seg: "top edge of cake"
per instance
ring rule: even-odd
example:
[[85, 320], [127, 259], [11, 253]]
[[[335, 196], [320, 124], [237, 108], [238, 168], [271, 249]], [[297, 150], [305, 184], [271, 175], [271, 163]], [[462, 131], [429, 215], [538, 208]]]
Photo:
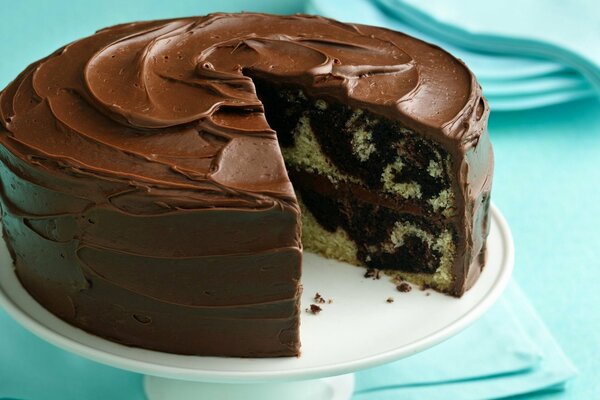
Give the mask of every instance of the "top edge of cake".
[[148, 198], [158, 207], [175, 211], [201, 207], [245, 208], [295, 207], [294, 196], [273, 130], [268, 126], [251, 77], [255, 76], [299, 86], [312, 96], [332, 99], [385, 116], [448, 147], [451, 151], [464, 154], [484, 132], [489, 110], [475, 77], [461, 61], [434, 45], [388, 29], [344, 23], [320, 17], [304, 15], [280, 16], [253, 13], [219, 14], [198, 17], [129, 23], [110, 27], [68, 45], [31, 65], [0, 93], [0, 141], [13, 156], [30, 161], [52, 174], [84, 178], [88, 176], [137, 186], [135, 191], [114, 193], [113, 204], [124, 209], [139, 209], [138, 203]]

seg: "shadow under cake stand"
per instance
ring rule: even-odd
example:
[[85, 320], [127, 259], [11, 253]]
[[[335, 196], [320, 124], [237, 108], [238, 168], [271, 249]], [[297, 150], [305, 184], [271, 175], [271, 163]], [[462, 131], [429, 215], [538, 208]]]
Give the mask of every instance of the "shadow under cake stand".
[[[302, 283], [304, 287], [301, 323], [302, 357], [295, 358], [246, 359], [236, 358], [183, 356], [123, 346], [87, 333], [64, 322], [47, 311], [30, 296], [18, 280], [4, 242], [0, 240], [0, 305], [21, 325], [43, 339], [65, 350], [110, 366], [145, 374], [144, 386], [149, 400], [233, 399], [260, 400], [280, 399], [349, 400], [355, 384], [352, 372], [401, 359], [429, 348], [453, 336], [480, 317], [499, 297], [509, 281], [514, 263], [514, 250], [510, 229], [498, 209], [491, 206], [491, 231], [488, 240], [488, 262], [477, 284], [460, 299], [429, 291], [415, 289], [408, 293], [399, 293], [386, 275], [378, 280], [363, 278], [364, 270], [309, 253], [304, 256]], [[303, 311], [313, 303], [316, 291], [332, 303], [319, 304], [323, 309], [317, 316]], [[390, 296], [395, 300], [391, 304], [386, 301]], [[244, 340], [242, 331], [238, 340]]]

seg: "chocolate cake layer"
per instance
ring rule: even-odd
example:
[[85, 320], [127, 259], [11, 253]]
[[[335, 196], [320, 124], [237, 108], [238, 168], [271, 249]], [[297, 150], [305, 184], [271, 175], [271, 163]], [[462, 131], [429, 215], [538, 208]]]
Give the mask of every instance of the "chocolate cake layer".
[[[270, 120], [256, 92], [254, 80], [300, 88], [306, 96], [385, 118], [438, 145], [452, 161], [448, 184], [453, 186], [457, 247], [452, 266], [454, 295], [459, 295], [472, 285], [480, 271], [488, 221], [486, 206], [491, 183], [492, 155], [486, 131], [488, 109], [475, 78], [461, 62], [439, 48], [394, 31], [309, 16], [275, 16], [259, 14], [213, 14], [208, 16], [117, 25], [72, 43], [30, 66], [0, 93], [0, 126], [1, 197], [4, 234], [23, 285], [39, 302], [61, 318], [88, 331], [128, 345], [186, 354], [257, 357], [299, 355], [300, 206], [288, 177], [275, 129], [285, 130], [286, 118]], [[338, 138], [332, 130], [327, 153], [343, 166], [343, 154], [334, 152]], [[398, 168], [391, 166], [388, 190], [398, 190]], [[298, 110], [289, 109], [288, 122], [296, 124]]]

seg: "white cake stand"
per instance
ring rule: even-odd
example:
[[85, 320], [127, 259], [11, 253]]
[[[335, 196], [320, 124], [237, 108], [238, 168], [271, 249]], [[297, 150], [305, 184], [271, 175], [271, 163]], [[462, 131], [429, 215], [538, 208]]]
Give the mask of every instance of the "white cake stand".
[[[492, 222], [488, 245], [488, 263], [477, 284], [460, 299], [432, 292], [415, 289], [408, 293], [399, 293], [387, 277], [377, 280], [363, 278], [364, 270], [306, 253], [302, 281], [304, 286], [303, 309], [314, 303], [313, 297], [317, 291], [325, 298], [334, 300], [331, 304], [322, 304], [323, 311], [318, 316], [303, 312], [301, 330], [302, 354], [300, 358], [254, 359], [183, 356], [122, 346], [87, 333], [60, 320], [40, 306], [22, 287], [16, 276], [4, 243], [0, 240], [0, 305], [24, 327], [45, 340], [65, 350], [111, 366], [145, 374], [145, 389], [149, 400], [234, 399], [286, 400], [309, 399], [347, 400], [351, 397], [354, 384], [352, 372], [407, 357], [441, 342], [465, 328], [485, 312], [499, 297], [508, 283], [514, 263], [514, 249], [509, 227], [496, 207], [492, 207]], [[388, 297], [394, 297], [394, 303], [385, 302]], [[242, 331], [238, 340], [244, 340]]]

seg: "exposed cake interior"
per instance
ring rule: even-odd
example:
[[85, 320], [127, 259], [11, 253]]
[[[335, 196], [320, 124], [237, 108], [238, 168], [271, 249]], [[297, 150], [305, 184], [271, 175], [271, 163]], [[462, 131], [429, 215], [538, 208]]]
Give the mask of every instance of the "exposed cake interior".
[[455, 202], [451, 177], [451, 160], [442, 147], [393, 121], [367, 111], [317, 97], [310, 97], [299, 88], [275, 86], [259, 79], [254, 80], [259, 97], [263, 103], [269, 124], [276, 130], [287, 168], [302, 209], [302, 241], [305, 249], [352, 264], [379, 269], [395, 277], [442, 291], [449, 291], [453, 282], [452, 267], [456, 251]]

